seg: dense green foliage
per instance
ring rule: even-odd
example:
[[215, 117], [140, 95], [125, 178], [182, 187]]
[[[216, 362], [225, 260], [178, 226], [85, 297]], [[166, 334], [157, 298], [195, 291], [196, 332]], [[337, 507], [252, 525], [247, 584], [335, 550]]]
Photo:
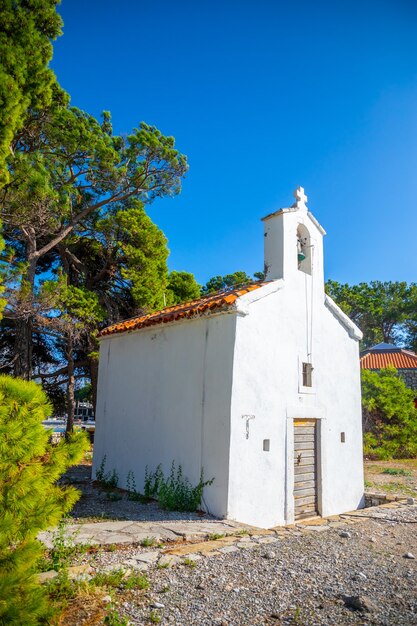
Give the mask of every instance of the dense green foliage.
[[183, 271], [182, 272], [173, 270], [169, 275], [167, 290], [167, 296], [166, 301], [167, 305], [173, 305], [194, 300], [199, 298], [201, 294], [201, 286], [197, 283], [193, 274]]
[[236, 271], [236, 272], [222, 276], [220, 275], [212, 277], [202, 288], [202, 293], [210, 293], [219, 291], [239, 285], [246, 285], [258, 280], [264, 280], [264, 272], [256, 272], [253, 278], [243, 271]]
[[414, 405], [415, 392], [407, 388], [403, 380], [399, 377], [395, 368], [386, 368], [377, 372], [362, 370], [362, 399], [364, 438], [364, 451], [366, 455], [381, 459], [413, 457], [417, 455], [417, 410]]
[[[2, 31], [0, 35], [0, 170], [0, 210], [6, 247], [1, 256], [7, 304], [1, 337], [0, 358], [2, 371], [27, 379], [40, 377], [58, 412], [70, 411], [67, 385], [73, 386], [73, 376], [92, 380], [92, 399], [95, 403], [97, 376], [97, 331], [104, 326], [194, 295], [196, 284], [192, 276], [173, 276], [170, 289], [167, 263], [168, 252], [166, 238], [145, 213], [145, 205], [159, 197], [179, 194], [183, 175], [187, 170], [186, 158], [175, 147], [175, 140], [143, 122], [127, 136], [114, 136], [109, 112], [103, 112], [103, 122], [69, 104], [69, 97], [59, 86], [48, 64], [52, 56], [51, 40], [60, 35], [61, 19], [56, 12], [57, 0], [5, 0], [0, 8]], [[63, 301], [63, 283], [83, 304], [76, 312]], [[87, 323], [85, 305], [94, 300]]]
[[1, 375], [0, 380], [0, 572], [0, 624], [27, 626], [38, 624], [41, 619], [49, 614], [49, 607], [44, 591], [36, 580], [36, 564], [43, 550], [36, 538], [38, 532], [57, 523], [65, 512], [69, 511], [80, 495], [73, 487], [60, 487], [55, 483], [65, 470], [79, 460], [89, 445], [83, 433], [73, 435], [55, 446], [48, 443], [49, 435], [41, 422], [50, 415], [51, 408], [42, 389], [33, 382], [27, 382]]
[[15, 136], [22, 126], [24, 118], [28, 109], [39, 111], [50, 104], [55, 83], [55, 75], [48, 65], [52, 57], [52, 49], [51, 40], [61, 34], [61, 19], [55, 10], [59, 0], [2, 0], [0, 8], [0, 107], [0, 186], [8, 181], [8, 173], [5, 163]]
[[395, 343], [417, 348], [417, 285], [413, 283], [409, 284], [405, 282], [387, 282], [375, 281], [353, 285], [343, 284], [329, 280], [326, 284], [326, 291], [352, 320], [357, 324], [364, 334], [363, 347], [369, 347], [380, 342]]
[[[144, 203], [164, 195], [173, 195], [179, 192], [181, 178], [187, 169], [186, 158], [175, 149], [173, 138], [164, 136], [155, 128], [143, 123], [126, 138], [113, 136], [108, 113], [101, 124], [84, 112], [69, 106], [65, 96], [58, 89], [52, 103], [42, 114], [29, 111], [9, 162], [11, 182], [0, 193], [0, 203], [7, 246], [6, 269], [8, 279], [6, 286], [7, 305], [4, 325], [8, 331], [1, 340], [7, 345], [1, 349], [4, 370], [27, 379], [40, 375], [49, 392], [69, 380], [72, 374], [68, 372], [69, 343], [76, 376], [91, 377], [94, 401], [97, 378], [97, 347], [95, 337], [99, 328], [143, 312], [163, 308], [165, 295], [174, 293], [168, 290], [167, 248], [165, 235], [151, 222], [144, 209]], [[57, 322], [51, 339], [49, 328], [53, 310], [45, 304], [43, 280], [52, 274], [65, 277], [66, 286], [83, 294], [82, 300], [96, 298], [97, 304], [91, 310], [87, 333], [73, 333], [74, 339], [68, 342], [69, 324], [61, 324], [61, 337], [57, 338]], [[55, 302], [56, 311], [62, 309], [58, 296]], [[60, 404], [62, 396], [54, 391], [53, 396]], [[75, 321], [73, 315], [66, 315], [65, 322]], [[36, 363], [35, 352], [40, 358]]]

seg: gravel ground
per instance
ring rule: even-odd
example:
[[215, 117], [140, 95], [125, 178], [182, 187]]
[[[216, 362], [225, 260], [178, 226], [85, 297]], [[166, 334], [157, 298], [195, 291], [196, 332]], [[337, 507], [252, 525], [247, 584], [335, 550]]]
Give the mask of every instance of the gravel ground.
[[[406, 553], [417, 555], [417, 506], [405, 506], [398, 509], [375, 509], [375, 516], [383, 519], [367, 519], [353, 524], [346, 520], [337, 527], [284, 531], [276, 537], [239, 537], [236, 544], [210, 556], [197, 556], [194, 565], [190, 560], [166, 569], [157, 566], [155, 561], [147, 567], [150, 588], [145, 592], [133, 590], [117, 593], [117, 611], [135, 625], [154, 623], [183, 625], [216, 626], [292, 625], [305, 626], [354, 625], [415, 626], [417, 621], [416, 572], [417, 559], [404, 558]], [[126, 566], [133, 561], [139, 547], [83, 556], [96, 569]], [[366, 610], [356, 610], [347, 606], [345, 596], [359, 596]]]

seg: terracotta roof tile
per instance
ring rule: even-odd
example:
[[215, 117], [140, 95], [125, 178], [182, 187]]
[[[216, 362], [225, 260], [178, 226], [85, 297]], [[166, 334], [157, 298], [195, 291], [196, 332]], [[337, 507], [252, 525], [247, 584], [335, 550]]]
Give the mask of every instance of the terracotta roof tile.
[[417, 355], [414, 353], [400, 348], [395, 351], [371, 351], [363, 355], [360, 360], [361, 368], [366, 369], [378, 369], [385, 368], [389, 366], [393, 366], [397, 369], [417, 369]]
[[101, 331], [99, 337], [137, 330], [142, 328], [171, 322], [183, 319], [188, 319], [197, 317], [208, 312], [225, 310], [231, 307], [238, 298], [263, 286], [265, 282], [259, 282], [240, 287], [206, 295], [197, 300], [177, 305], [146, 315], [133, 318], [110, 326]]

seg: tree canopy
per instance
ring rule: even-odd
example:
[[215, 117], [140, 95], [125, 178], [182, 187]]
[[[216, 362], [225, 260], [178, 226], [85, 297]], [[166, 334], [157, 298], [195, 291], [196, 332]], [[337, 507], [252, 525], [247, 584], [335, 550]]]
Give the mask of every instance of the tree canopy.
[[[68, 105], [68, 99], [58, 89], [51, 105], [40, 113], [34, 111], [27, 115], [25, 124], [14, 140], [14, 157], [9, 159], [10, 182], [0, 191], [0, 201], [5, 237], [9, 252], [9, 281], [8, 304], [5, 315], [14, 320], [16, 331], [14, 374], [29, 379], [32, 374], [32, 353], [33, 311], [39, 279], [46, 273], [62, 265], [75, 278], [84, 263], [75, 254], [74, 247], [84, 239], [93, 251], [96, 239], [102, 243], [105, 238], [120, 235], [120, 244], [111, 248], [122, 252], [126, 261], [119, 276], [131, 283], [134, 301], [139, 306], [154, 306], [152, 298], [161, 300], [155, 285], [166, 271], [163, 265], [154, 264], [151, 277], [149, 258], [155, 259], [154, 249], [156, 241], [145, 242], [143, 224], [150, 219], [142, 212], [144, 202], [148, 203], [160, 196], [178, 194], [187, 167], [186, 158], [177, 151], [173, 137], [166, 137], [156, 128], [143, 123], [126, 138], [112, 135], [110, 115], [105, 112], [102, 124], [86, 113]], [[107, 267], [101, 277], [105, 274], [112, 260], [107, 254]], [[121, 255], [112, 265], [113, 271]], [[156, 235], [161, 247], [161, 235]], [[136, 279], [140, 268], [142, 276]], [[148, 275], [144, 278], [145, 264]]]
[[397, 343], [411, 347], [416, 344], [417, 314], [417, 285], [413, 283], [373, 281], [369, 283], [362, 283], [354, 285], [343, 284], [330, 280], [326, 284], [326, 291], [352, 320], [357, 324], [364, 334], [363, 341], [363, 347], [369, 347], [380, 342]]
[[59, 0], [2, 0], [0, 11], [1, 30], [0, 35], [0, 165], [0, 187], [8, 181], [8, 171], [6, 167], [6, 160], [10, 155], [12, 143], [16, 134], [22, 126], [26, 113], [29, 109], [39, 111], [51, 103], [53, 88], [56, 83], [55, 76], [48, 64], [52, 57], [52, 40], [56, 39], [61, 33], [62, 20], [55, 10]]
[[174, 138], [163, 134], [155, 127], [142, 122], [126, 136], [113, 134], [110, 112], [105, 111], [101, 121], [70, 104], [69, 96], [61, 88], [48, 64], [52, 57], [52, 42], [61, 32], [61, 19], [56, 11], [58, 0], [5, 0], [0, 9], [2, 28], [0, 39], [1, 62], [0, 73], [0, 215], [6, 247], [0, 251], [7, 303], [0, 343], [0, 365], [3, 370], [26, 379], [40, 378], [57, 405], [62, 402], [61, 385], [73, 385], [73, 375], [91, 379], [93, 400], [95, 396], [97, 372], [97, 345], [95, 338], [100, 327], [134, 315], [162, 308], [167, 301], [174, 303], [200, 292], [192, 274], [167, 272], [168, 251], [166, 237], [147, 215], [145, 206], [160, 197], [177, 195], [188, 167], [186, 157], [176, 149]]
[[193, 274], [185, 271], [174, 271], [169, 274], [166, 303], [169, 305], [173, 305], [194, 300], [199, 298], [201, 294], [201, 286], [197, 283]]
[[234, 286], [250, 284], [256, 280], [264, 280], [264, 272], [258, 272], [254, 274], [253, 278], [243, 271], [236, 271], [236, 272], [222, 276], [218, 275], [211, 278], [202, 288], [202, 293], [210, 293], [226, 289]]

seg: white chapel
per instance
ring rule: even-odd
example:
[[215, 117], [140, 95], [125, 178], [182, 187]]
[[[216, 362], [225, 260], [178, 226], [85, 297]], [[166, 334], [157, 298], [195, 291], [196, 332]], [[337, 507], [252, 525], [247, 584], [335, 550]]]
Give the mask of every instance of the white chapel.
[[304, 189], [296, 189], [294, 204], [264, 217], [265, 281], [227, 290], [111, 326], [101, 333], [98, 395], [93, 473], [106, 456], [106, 468], [117, 470], [122, 488], [130, 471], [134, 472], [137, 488], [141, 491], [146, 465], [152, 471], [161, 463], [166, 474], [174, 460], [193, 484], [198, 484], [202, 468], [206, 479], [215, 478], [212, 484], [205, 488], [202, 506], [210, 514], [265, 528], [287, 524], [303, 518], [336, 514], [363, 506], [363, 476], [359, 344], [361, 332], [324, 291], [323, 256], [323, 228], [308, 209]]

